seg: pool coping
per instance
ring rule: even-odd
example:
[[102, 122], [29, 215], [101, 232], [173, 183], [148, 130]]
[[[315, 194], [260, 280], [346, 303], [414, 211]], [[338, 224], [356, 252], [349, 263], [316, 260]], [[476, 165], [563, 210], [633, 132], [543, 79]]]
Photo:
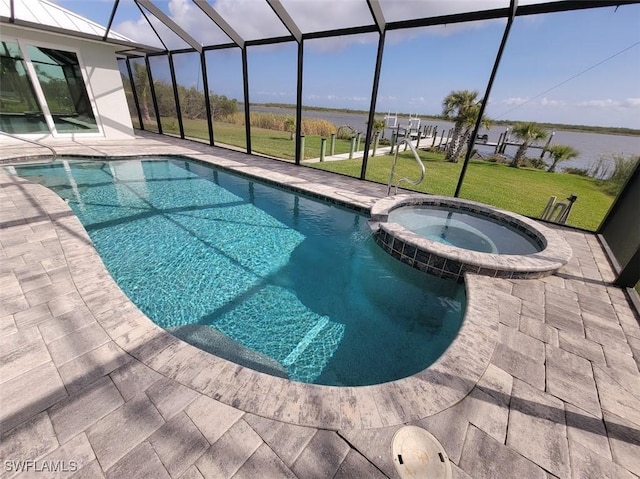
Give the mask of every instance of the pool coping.
[[[572, 249], [568, 242], [555, 231], [532, 219], [474, 201], [433, 195], [417, 194], [404, 194], [380, 199], [372, 207], [370, 225], [376, 233], [376, 241], [385, 251], [401, 261], [417, 269], [442, 277], [462, 281], [466, 272], [504, 279], [536, 279], [553, 274], [569, 262], [573, 254]], [[458, 210], [484, 214], [505, 222], [526, 234], [541, 244], [544, 248], [540, 252], [524, 255], [486, 253], [462, 249], [428, 239], [394, 222], [387, 222], [390, 212], [400, 207], [417, 205], [449, 206]]]
[[[465, 274], [467, 305], [462, 325], [454, 341], [438, 360], [427, 369], [406, 378], [378, 385], [347, 387], [325, 386], [301, 383], [264, 374], [236, 364], [199, 349], [177, 338], [158, 326], [133, 304], [108, 273], [87, 232], [65, 201], [44, 186], [15, 177], [16, 182], [29, 185], [29, 192], [37, 197], [56, 225], [70, 232], [61, 243], [72, 277], [85, 304], [108, 335], [121, 349], [159, 373], [216, 400], [247, 412], [285, 422], [324, 429], [367, 429], [401, 424], [433, 415], [458, 403], [474, 388], [488, 366], [497, 342], [498, 330], [498, 305], [494, 295], [495, 287], [489, 279], [472, 274]], [[209, 155], [194, 157], [186, 154], [182, 156], [233, 171], [232, 161]], [[85, 295], [82, 286], [91, 275], [98, 275], [104, 284], [98, 293], [91, 291]], [[259, 167], [247, 175], [246, 165], [240, 165], [241, 174], [259, 179], [272, 173]], [[278, 180], [296, 184], [299, 179], [275, 172]]]

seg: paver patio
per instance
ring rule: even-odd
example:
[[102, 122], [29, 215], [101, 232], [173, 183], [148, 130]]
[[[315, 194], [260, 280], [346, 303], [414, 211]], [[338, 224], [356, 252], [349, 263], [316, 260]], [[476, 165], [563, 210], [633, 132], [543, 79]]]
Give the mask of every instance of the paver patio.
[[[462, 354], [445, 367], [384, 388], [315, 388], [256, 373], [205, 353], [159, 330], [122, 293], [106, 271], [87, 234], [64, 201], [44, 187], [0, 172], [0, 457], [2, 478], [16, 476], [17, 461], [29, 461], [33, 477], [49, 477], [33, 470], [60, 461], [67, 469], [54, 477], [206, 477], [297, 477], [302, 478], [397, 477], [391, 455], [391, 438], [404, 423], [426, 428], [442, 443], [452, 463], [453, 478], [628, 478], [640, 476], [640, 325], [623, 291], [611, 285], [613, 273], [596, 235], [559, 228], [572, 247], [575, 257], [559, 273], [541, 280], [503, 280], [469, 276], [470, 305], [484, 313], [483, 322], [470, 322], [477, 344], [469, 345], [486, 355], [486, 362], [471, 362]], [[385, 195], [386, 187], [276, 161], [141, 132], [134, 141], [55, 141], [59, 154], [111, 155], [184, 154], [248, 174], [287, 184], [367, 210], [376, 199]], [[0, 157], [43, 154], [39, 149], [18, 142], [4, 145]]]

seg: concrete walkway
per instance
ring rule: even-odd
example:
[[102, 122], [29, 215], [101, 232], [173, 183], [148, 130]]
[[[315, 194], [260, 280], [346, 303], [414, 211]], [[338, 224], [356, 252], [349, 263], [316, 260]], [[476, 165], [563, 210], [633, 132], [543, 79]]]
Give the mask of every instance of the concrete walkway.
[[[420, 148], [425, 149], [433, 146], [440, 147], [440, 146], [444, 147], [448, 141], [448, 138], [441, 139], [440, 137], [433, 138], [431, 135], [426, 137], [422, 137], [419, 142], [416, 138], [411, 140], [412, 144], [415, 148]], [[369, 149], [369, 158], [390, 154], [391, 150], [391, 146], [377, 146], [375, 156], [373, 156], [373, 149]], [[325, 155], [324, 161], [341, 161], [350, 159], [350, 153], [341, 153], [343, 154]], [[364, 150], [354, 151], [351, 159], [359, 159], [364, 157]], [[302, 160], [305, 163], [317, 163], [322, 161], [319, 157], [317, 158], [311, 158]], [[401, 152], [408, 151], [406, 144], [401, 147]], [[364, 147], [364, 140], [361, 145]]]
[[[424, 375], [410, 382], [411, 390], [392, 383], [385, 391], [365, 388], [328, 388], [310, 396], [299, 383], [284, 382], [233, 365], [176, 340], [153, 325], [122, 293], [106, 271], [86, 232], [66, 204], [48, 189], [0, 172], [0, 430], [0, 477], [14, 477], [20, 462], [31, 471], [18, 477], [171, 477], [358, 478], [397, 477], [391, 457], [391, 437], [404, 424], [414, 424], [429, 430], [446, 448], [455, 478], [630, 478], [640, 474], [640, 325], [622, 290], [611, 286], [612, 270], [595, 235], [561, 229], [574, 250], [574, 258], [559, 274], [540, 280], [499, 280], [482, 277], [469, 277], [473, 293], [468, 306], [484, 313], [486, 324], [474, 334], [480, 346], [458, 339], [452, 348], [480, 348], [488, 359], [475, 378], [469, 371], [479, 367], [461, 358], [445, 376]], [[161, 136], [145, 134], [134, 140], [121, 142], [93, 141], [55, 142], [60, 153], [94, 155], [183, 154], [279, 182], [367, 210], [387, 190], [384, 186]], [[3, 145], [1, 157], [42, 153], [35, 148]], [[35, 471], [54, 467], [65, 469], [55, 474]]]

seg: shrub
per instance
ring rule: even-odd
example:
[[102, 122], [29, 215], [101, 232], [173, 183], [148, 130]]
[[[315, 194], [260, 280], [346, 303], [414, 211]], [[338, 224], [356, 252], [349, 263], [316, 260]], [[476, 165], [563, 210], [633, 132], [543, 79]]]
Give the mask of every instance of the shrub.
[[594, 178], [601, 179], [605, 179], [611, 177], [611, 166], [609, 162], [606, 158], [602, 157], [599, 160], [591, 165], [588, 170], [588, 176]]
[[286, 131], [285, 127], [285, 123], [288, 117], [284, 115], [277, 115], [272, 113], [252, 112], [250, 115], [250, 124], [255, 127], [274, 130], [282, 131]]
[[[251, 126], [266, 129], [291, 132], [293, 127], [295, 127], [295, 121], [292, 117], [287, 115], [262, 112], [252, 112], [250, 115]], [[302, 118], [302, 135], [315, 135], [328, 137], [337, 131], [336, 125], [326, 120], [310, 118]], [[237, 125], [244, 125], [244, 113], [237, 112], [233, 114], [227, 115], [220, 119], [220, 121]]]
[[163, 128], [169, 131], [177, 131], [179, 128], [178, 124], [176, 119], [164, 119], [163, 118], [162, 123]]
[[244, 112], [235, 112], [235, 113], [227, 115], [224, 116], [217, 119], [217, 120], [221, 122], [226, 123], [237, 125], [244, 125], [245, 121], [245, 119]]
[[337, 137], [338, 139], [349, 140], [356, 134], [356, 130], [354, 129], [349, 125], [343, 125], [337, 128]]
[[293, 140], [296, 129], [296, 123], [294, 118], [292, 117], [287, 117], [284, 122], [284, 127], [286, 132], [287, 130], [290, 134], [290, 140]]
[[302, 118], [302, 133], [306, 135], [316, 135], [324, 137], [327, 137], [336, 132], [337, 128], [334, 124], [326, 120], [322, 119], [306, 118]]
[[571, 174], [586, 177], [592, 176], [590, 174], [590, 169], [586, 168], [566, 167], [568, 168], [564, 168], [563, 172], [567, 174]]
[[521, 159], [519, 164], [521, 166], [538, 169], [545, 169], [548, 167], [547, 166], [544, 160], [539, 158], [531, 157], [527, 157], [522, 159]]
[[213, 111], [213, 118], [218, 120], [224, 118], [237, 112], [238, 106], [238, 101], [235, 99], [231, 99], [223, 95], [210, 94], [210, 101], [211, 107]]
[[485, 158], [485, 161], [493, 163], [504, 164], [510, 164], [512, 160], [509, 158], [501, 154], [494, 154], [490, 156]]
[[625, 157], [621, 155], [617, 155], [613, 157], [613, 172], [608, 178], [600, 179], [598, 183], [601, 188], [607, 193], [615, 197], [620, 192], [626, 181], [633, 172], [640, 161], [640, 155]]

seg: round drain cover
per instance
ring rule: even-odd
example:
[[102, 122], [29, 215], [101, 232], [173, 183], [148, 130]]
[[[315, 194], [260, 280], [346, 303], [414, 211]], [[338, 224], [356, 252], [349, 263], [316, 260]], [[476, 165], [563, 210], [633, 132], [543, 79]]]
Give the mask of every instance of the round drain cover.
[[430, 479], [452, 479], [452, 471], [448, 456], [441, 445], [430, 433], [423, 429], [415, 426], [405, 426], [398, 430], [393, 437], [392, 444], [393, 461], [401, 479], [415, 479], [419, 478]]

